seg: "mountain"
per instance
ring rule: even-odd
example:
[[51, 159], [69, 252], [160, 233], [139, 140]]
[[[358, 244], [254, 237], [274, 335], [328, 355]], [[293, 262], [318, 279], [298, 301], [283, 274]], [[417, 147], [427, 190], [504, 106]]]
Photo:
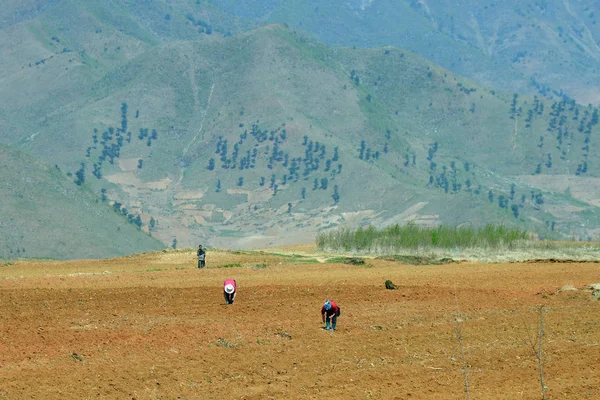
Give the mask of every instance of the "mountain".
[[0, 259], [6, 259], [30, 257], [39, 258], [103, 258], [165, 248], [161, 243], [137, 229], [123, 216], [115, 213], [111, 207], [98, 201], [94, 194], [78, 186], [62, 174], [57, 167], [49, 167], [20, 152], [0, 145], [0, 166], [2, 178], [0, 194], [0, 213], [3, 217], [0, 221]]
[[298, 0], [259, 0], [240, 3], [232, 0], [214, 0], [213, 3], [231, 13], [255, 22], [282, 22], [311, 34], [328, 45], [337, 46], [375, 47], [391, 45], [412, 51], [460, 75], [472, 78], [485, 85], [512, 91], [540, 91], [560, 90], [584, 104], [600, 102], [600, 89], [596, 77], [600, 69], [600, 7], [598, 1], [588, 0], [467, 1], [461, 0], [337, 0], [321, 3]]
[[[464, 78], [409, 51], [393, 47], [372, 48], [329, 47], [284, 25], [270, 25], [234, 35], [251, 27], [249, 16], [240, 16], [206, 1], [198, 5], [205, 19], [186, 10], [197, 6], [192, 2], [148, 3], [144, 12], [140, 3], [115, 1], [82, 2], [57, 1], [0, 31], [1, 64], [10, 72], [0, 81], [0, 139], [5, 143], [59, 168], [64, 178], [111, 204], [115, 218], [127, 217], [164, 244], [248, 247], [313, 240], [316, 231], [337, 226], [384, 225], [414, 221], [420, 224], [483, 224], [490, 221], [519, 226], [544, 236], [586, 238], [596, 236], [598, 227], [598, 146], [595, 140], [599, 110], [556, 95], [526, 95], [487, 88], [472, 80]], [[226, 30], [206, 22], [212, 13], [220, 13]], [[102, 229], [111, 230], [115, 223], [107, 218]]]
[[[297, 30], [306, 33], [331, 46], [372, 48], [386, 46], [400, 47], [422, 56], [462, 76], [468, 77], [486, 86], [516, 92], [554, 94], [559, 97], [565, 94], [583, 104], [598, 104], [600, 88], [596, 80], [600, 66], [600, 8], [597, 2], [590, 0], [465, 1], [433, 0], [333, 0], [322, 4], [297, 0], [255, 0], [242, 2], [229, 0], [154, 0], [143, 2], [120, 0], [85, 1], [61, 0], [30, 0], [26, 1], [9, 1], [0, 12], [0, 30], [9, 31], [26, 22], [37, 21], [32, 32], [19, 32], [23, 36], [47, 29], [54, 32], [53, 37], [63, 42], [49, 40], [45, 47], [79, 51], [85, 48], [87, 55], [115, 65], [129, 53], [136, 54], [148, 45], [176, 40], [202, 40], [216, 36], [230, 36], [272, 23], [284, 23]], [[60, 47], [66, 38], [69, 45]]]

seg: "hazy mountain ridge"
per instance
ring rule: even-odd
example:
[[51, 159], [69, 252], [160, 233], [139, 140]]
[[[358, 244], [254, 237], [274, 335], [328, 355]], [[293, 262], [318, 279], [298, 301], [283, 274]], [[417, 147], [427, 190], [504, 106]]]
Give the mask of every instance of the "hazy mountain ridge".
[[233, 13], [260, 21], [283, 22], [314, 35], [327, 44], [341, 46], [375, 47], [389, 45], [405, 48], [423, 56], [461, 75], [471, 77], [486, 85], [515, 91], [532, 90], [531, 77], [557, 90], [561, 88], [568, 94], [584, 103], [598, 103], [600, 90], [595, 81], [600, 67], [600, 25], [596, 23], [600, 10], [597, 3], [591, 0], [562, 1], [558, 0], [542, 1], [475, 2], [436, 0], [408, 0], [338, 1], [325, 4], [309, 3], [297, 0], [245, 2], [243, 6], [228, 0], [214, 0], [216, 4]]

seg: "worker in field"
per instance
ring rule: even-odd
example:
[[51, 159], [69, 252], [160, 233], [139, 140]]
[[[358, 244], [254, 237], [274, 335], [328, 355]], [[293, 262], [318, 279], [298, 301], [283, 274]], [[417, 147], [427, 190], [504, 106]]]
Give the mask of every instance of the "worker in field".
[[235, 280], [233, 279], [228, 279], [224, 281], [224, 294], [225, 300], [227, 304], [233, 304], [237, 291], [237, 284]]
[[322, 320], [325, 324], [325, 329], [335, 331], [336, 327], [337, 319], [340, 315], [340, 308], [334, 301], [326, 300], [321, 310]]
[[197, 252], [198, 264], [198, 268], [204, 268], [205, 266], [206, 253], [201, 244], [200, 244]]

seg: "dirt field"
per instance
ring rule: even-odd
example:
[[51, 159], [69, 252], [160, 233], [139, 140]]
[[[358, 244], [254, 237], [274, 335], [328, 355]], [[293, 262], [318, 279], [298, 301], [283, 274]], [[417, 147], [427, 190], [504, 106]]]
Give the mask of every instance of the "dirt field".
[[[600, 399], [600, 304], [586, 288], [600, 281], [600, 263], [473, 264], [467, 263], [432, 266], [409, 266], [382, 260], [369, 260], [365, 266], [319, 263], [327, 256], [295, 257], [280, 254], [208, 251], [208, 269], [196, 270], [194, 253], [182, 251], [139, 255], [115, 260], [59, 262], [20, 262], [0, 267], [0, 399], [314, 399], [466, 399], [464, 367], [471, 399], [540, 399], [542, 394], [538, 361], [532, 346], [537, 346], [539, 319], [538, 306], [543, 304], [543, 374], [549, 399]], [[337, 332], [323, 331], [319, 309], [326, 298], [336, 301], [342, 309]], [[239, 290], [234, 306], [225, 306], [221, 284], [228, 276], [237, 279]], [[390, 278], [400, 289], [386, 290], [383, 283]], [[568, 284], [579, 290], [558, 291]]]

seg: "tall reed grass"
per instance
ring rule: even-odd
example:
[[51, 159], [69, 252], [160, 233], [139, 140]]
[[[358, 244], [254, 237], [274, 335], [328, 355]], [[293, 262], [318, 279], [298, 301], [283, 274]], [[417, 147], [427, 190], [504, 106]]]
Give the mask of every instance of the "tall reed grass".
[[470, 227], [420, 227], [413, 223], [405, 225], [396, 225], [381, 229], [371, 226], [354, 230], [347, 228], [340, 228], [319, 233], [317, 237], [317, 244], [320, 249], [327, 250], [382, 252], [393, 252], [406, 249], [461, 249], [472, 248], [495, 249], [512, 249], [524, 242], [529, 240], [527, 233], [518, 229], [508, 228], [502, 225], [496, 225], [490, 224], [478, 229]]

